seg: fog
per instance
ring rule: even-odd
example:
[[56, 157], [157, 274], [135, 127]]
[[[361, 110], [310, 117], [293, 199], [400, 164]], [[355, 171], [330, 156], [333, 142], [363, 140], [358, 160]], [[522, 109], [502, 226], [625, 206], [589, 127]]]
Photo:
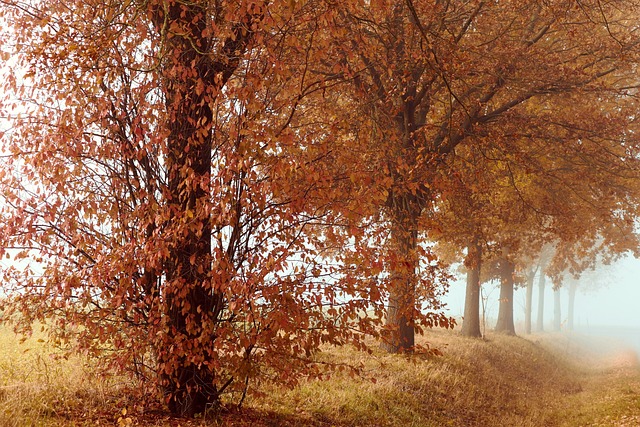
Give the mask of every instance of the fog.
[[[631, 257], [626, 257], [608, 268], [600, 279], [601, 283], [598, 288], [585, 292], [578, 288], [575, 303], [574, 325], [576, 333], [624, 339], [626, 343], [632, 346], [640, 353], [640, 261]], [[464, 310], [465, 288], [465, 278], [461, 276], [458, 280], [452, 283], [448, 295], [443, 299], [447, 304], [447, 314], [461, 319]], [[490, 330], [495, 326], [498, 310], [499, 288], [497, 282], [483, 285], [482, 295], [486, 298], [486, 331]], [[515, 290], [514, 303], [514, 317], [517, 333], [524, 333], [525, 288], [520, 288]], [[547, 279], [544, 304], [544, 330], [553, 332], [554, 299], [551, 281]], [[567, 289], [561, 289], [562, 329], [567, 330], [568, 296]], [[533, 295], [532, 320], [532, 329], [535, 334], [538, 306], [538, 282], [536, 277]]]

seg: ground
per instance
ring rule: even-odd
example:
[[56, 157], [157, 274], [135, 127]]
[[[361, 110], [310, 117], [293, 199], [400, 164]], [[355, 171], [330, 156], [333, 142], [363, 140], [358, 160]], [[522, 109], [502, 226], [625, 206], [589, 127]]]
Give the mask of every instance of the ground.
[[348, 349], [325, 348], [321, 358], [351, 363], [362, 363], [365, 367], [362, 378], [352, 378], [345, 374], [335, 374], [327, 381], [309, 381], [292, 390], [284, 390], [274, 385], [261, 385], [262, 396], [248, 398], [242, 409], [228, 409], [219, 414], [192, 420], [171, 419], [160, 405], [144, 404], [136, 400], [128, 382], [120, 376], [97, 376], [91, 362], [79, 357], [61, 360], [51, 356], [56, 353], [36, 336], [22, 344], [6, 327], [0, 330], [0, 426], [184, 426], [452, 426], [460, 427], [543, 426], [640, 426], [640, 368], [637, 354], [619, 341], [605, 339], [593, 340], [577, 334], [542, 334], [519, 337], [489, 335], [486, 340], [463, 338], [455, 331], [433, 330], [423, 339], [441, 349], [444, 355], [435, 357], [388, 355], [380, 351], [367, 355]]

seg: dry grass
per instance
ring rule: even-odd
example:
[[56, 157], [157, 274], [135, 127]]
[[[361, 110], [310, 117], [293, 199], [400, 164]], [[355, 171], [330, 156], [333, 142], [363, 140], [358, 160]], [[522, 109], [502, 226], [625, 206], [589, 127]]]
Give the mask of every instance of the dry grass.
[[37, 333], [32, 337], [23, 342], [6, 327], [0, 326], [0, 426], [5, 427], [40, 426], [76, 426], [91, 421], [91, 425], [95, 425], [95, 421], [108, 421], [113, 426], [114, 413], [105, 413], [105, 409], [111, 412], [127, 405], [127, 396], [121, 393], [126, 384], [114, 377], [105, 377], [101, 375], [80, 357], [63, 359], [60, 354], [45, 342], [42, 335]]
[[445, 356], [433, 358], [407, 357], [377, 353], [372, 357], [350, 354], [344, 350], [332, 352], [332, 357], [343, 359], [357, 357], [366, 364], [368, 375], [377, 378], [376, 382], [339, 376], [327, 382], [310, 382], [289, 393], [271, 393], [270, 399], [254, 403], [265, 408], [277, 408], [278, 412], [305, 415], [307, 421], [320, 421], [328, 425], [357, 426], [526, 426], [560, 425], [553, 420], [558, 418], [549, 404], [581, 390], [580, 382], [573, 377], [574, 372], [567, 366], [560, 364], [552, 354], [541, 346], [520, 338], [492, 336], [489, 341], [466, 339], [449, 332], [433, 332], [427, 338], [437, 346], [445, 347]]
[[[248, 399], [243, 410], [226, 413], [219, 418], [189, 421], [177, 420], [127, 399], [126, 385], [113, 378], [96, 377], [94, 370], [80, 359], [60, 360], [50, 357], [51, 349], [35, 337], [23, 344], [5, 329], [0, 329], [0, 426], [60, 426], [117, 425], [120, 417], [120, 425], [159, 426], [223, 426], [232, 425], [281, 426], [456, 426], [464, 427], [519, 426], [640, 426], [640, 373], [635, 356], [609, 344], [599, 346], [613, 349], [606, 354], [588, 349], [583, 341], [563, 336], [545, 335], [522, 338], [493, 335], [486, 341], [468, 339], [449, 331], [431, 331], [425, 339], [445, 351], [443, 357], [432, 357], [389, 355], [382, 352], [366, 355], [344, 348], [326, 350], [322, 356], [326, 360], [364, 364], [366, 378], [352, 378], [345, 373], [335, 374], [329, 381], [309, 381], [292, 390], [283, 390], [274, 386], [263, 386], [264, 397]], [[119, 412], [124, 408], [129, 409], [125, 417]]]

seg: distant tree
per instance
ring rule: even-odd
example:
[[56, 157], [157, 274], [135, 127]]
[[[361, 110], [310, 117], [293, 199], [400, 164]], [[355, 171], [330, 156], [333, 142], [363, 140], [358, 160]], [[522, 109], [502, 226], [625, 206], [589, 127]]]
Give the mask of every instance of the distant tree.
[[568, 331], [574, 330], [575, 316], [575, 302], [577, 291], [580, 290], [585, 293], [594, 291], [610, 285], [615, 282], [616, 273], [615, 270], [616, 261], [620, 259], [625, 253], [607, 253], [605, 252], [593, 252], [594, 261], [581, 264], [582, 271], [573, 269], [572, 272], [566, 271], [557, 279], [561, 281], [561, 286], [567, 290], [567, 310], [566, 323]]
[[562, 328], [562, 319], [561, 302], [560, 287], [555, 285], [553, 289], [554, 301], [554, 305], [553, 328], [554, 331], [560, 331]]
[[499, 260], [500, 287], [499, 302], [499, 310], [498, 317], [494, 331], [510, 335], [515, 335], [515, 328], [513, 312], [514, 282], [515, 264], [512, 260], [505, 256]]
[[[540, 332], [544, 330], [544, 302], [546, 279], [546, 270], [549, 263], [554, 252], [554, 248], [551, 244], [547, 244], [543, 248], [537, 261], [538, 279], [538, 306], [536, 325], [536, 330]], [[527, 306], [531, 308], [531, 305]]]
[[538, 265], [534, 266], [529, 266], [526, 272], [526, 286], [525, 309], [525, 334], [531, 334], [532, 328], [531, 329], [532, 315], [533, 292], [534, 282], [535, 276], [539, 269]]
[[540, 270], [538, 282], [538, 308], [536, 326], [537, 331], [541, 332], [544, 331], [544, 302], [546, 279], [546, 273], [544, 268], [541, 268]]
[[468, 246], [468, 252], [465, 261], [465, 265], [467, 272], [464, 314], [461, 332], [462, 335], [472, 337], [481, 337], [482, 333], [480, 327], [480, 299], [481, 283], [482, 257], [482, 246], [480, 242], [476, 241]]

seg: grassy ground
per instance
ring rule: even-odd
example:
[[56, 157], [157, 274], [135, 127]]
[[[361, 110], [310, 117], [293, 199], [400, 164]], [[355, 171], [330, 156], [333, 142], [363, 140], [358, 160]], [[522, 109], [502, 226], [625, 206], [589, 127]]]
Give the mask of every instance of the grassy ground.
[[68, 426], [81, 425], [80, 421], [87, 421], [98, 419], [113, 419], [112, 414], [105, 414], [105, 411], [116, 412], [118, 407], [124, 407], [126, 396], [119, 391], [125, 387], [121, 379], [99, 376], [81, 357], [61, 359], [59, 353], [47, 345], [39, 334], [23, 342], [5, 327], [0, 326], [0, 427], [42, 426]]
[[592, 349], [585, 340], [572, 336], [546, 334], [522, 338], [490, 335], [486, 341], [463, 338], [451, 331], [431, 331], [426, 339], [444, 351], [444, 356], [431, 358], [390, 355], [378, 352], [370, 356], [344, 349], [330, 349], [323, 357], [335, 360], [365, 363], [365, 378], [354, 379], [339, 373], [326, 382], [308, 381], [292, 391], [266, 386], [263, 397], [248, 399], [243, 410], [226, 413], [218, 419], [186, 421], [167, 418], [166, 414], [146, 408], [129, 399], [125, 384], [114, 378], [99, 377], [82, 359], [57, 360], [49, 355], [54, 352], [36, 337], [21, 345], [9, 331], [0, 328], [0, 426], [191, 426], [419, 426], [501, 427], [508, 426], [640, 426], [640, 370], [636, 356], [617, 343], [601, 341]]

